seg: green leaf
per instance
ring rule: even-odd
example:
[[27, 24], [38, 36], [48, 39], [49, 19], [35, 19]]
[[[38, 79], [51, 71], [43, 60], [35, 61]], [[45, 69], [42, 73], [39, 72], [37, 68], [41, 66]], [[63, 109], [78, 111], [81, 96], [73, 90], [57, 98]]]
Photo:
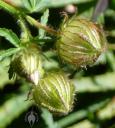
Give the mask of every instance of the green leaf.
[[39, 3], [40, 0], [22, 0], [22, 2], [25, 8], [31, 13], [36, 11], [36, 7]]
[[59, 7], [74, 3], [76, 4], [88, 2], [93, 1], [94, 0], [21, 0], [23, 1], [19, 0], [22, 2], [21, 6], [23, 7], [24, 5], [24, 8], [28, 10], [29, 13], [43, 11], [45, 9], [51, 7], [49, 8], [54, 7]]
[[4, 37], [6, 39], [16, 47], [19, 47], [20, 40], [19, 39], [15, 33], [11, 30], [9, 30], [5, 28], [0, 28], [0, 36]]
[[25, 111], [31, 106], [32, 102], [24, 102], [25, 98], [26, 100], [27, 95], [25, 94], [21, 94], [19, 95], [14, 95], [13, 97], [6, 101], [5, 102], [4, 104], [0, 106], [0, 128], [6, 128], [6, 126], [10, 124], [15, 118], [19, 117], [19, 115], [23, 113]]
[[30, 0], [22, 0], [23, 5], [27, 10], [31, 12], [32, 9], [31, 4], [29, 1]]
[[80, 122], [73, 125], [67, 128], [97, 128], [96, 124], [92, 122], [87, 119], [85, 119], [81, 121]]
[[[49, 10], [47, 8], [46, 11], [44, 13], [41, 18], [41, 22], [43, 25], [47, 25], [49, 14]], [[39, 37], [40, 39], [44, 38], [45, 34], [45, 31], [43, 29], [39, 29]]]
[[32, 8], [34, 9], [39, 2], [39, 0], [28, 0], [30, 3]]
[[62, 0], [64, 1], [60, 0], [54, 0], [56, 1], [52, 0], [40, 0], [43, 2], [50, 2], [48, 5], [51, 7], [57, 7], [62, 6], [73, 3], [74, 3], [78, 4], [92, 1], [94, 0]]
[[67, 126], [79, 120], [83, 119], [87, 117], [89, 112], [95, 112], [106, 105], [110, 100], [108, 97], [107, 99], [99, 101], [98, 103], [94, 103], [90, 105], [86, 108], [80, 110], [70, 114], [67, 116], [61, 119], [56, 122], [58, 126], [62, 128]]
[[8, 74], [8, 68], [10, 67], [8, 67], [10, 63], [10, 58], [8, 58], [4, 59], [4, 60], [0, 62], [0, 75], [1, 73], [0, 78], [0, 90], [1, 90], [8, 84], [13, 84], [14, 83], [14, 79], [10, 80], [9, 81]]
[[115, 70], [115, 57], [113, 52], [111, 51], [110, 51], [106, 52], [107, 63], [108, 62], [110, 66], [110, 67], [114, 72]]
[[115, 117], [115, 99], [114, 98], [112, 99], [111, 100], [106, 106], [105, 105], [103, 109], [102, 107], [101, 111], [100, 109], [97, 114], [99, 120], [100, 118], [101, 122], [103, 120], [107, 120], [108, 119], [109, 120], [114, 117]]
[[104, 74], [100, 75], [97, 75], [91, 78], [92, 77], [83, 77], [79, 79], [77, 78], [76, 80], [74, 77], [73, 82], [74, 86], [75, 85], [77, 92], [82, 93], [87, 92], [92, 93], [96, 92], [94, 93], [99, 92], [104, 92], [111, 91], [115, 90], [115, 73], [113, 72]]
[[93, 1], [91, 0], [42, 0], [38, 3], [40, 4], [36, 7], [36, 11], [40, 11], [46, 8], [47, 8], [51, 7], [49, 8], [54, 7], [52, 8], [56, 7], [60, 7], [70, 4], [74, 3], [77, 4], [87, 2]]
[[41, 115], [45, 122], [48, 127], [49, 128], [59, 128], [55, 122], [53, 120], [53, 116], [52, 115], [47, 109], [43, 108], [42, 109], [42, 115]]
[[7, 50], [5, 50], [0, 52], [0, 61], [6, 57], [10, 56], [15, 53], [19, 51], [21, 49], [19, 48], [11, 48]]

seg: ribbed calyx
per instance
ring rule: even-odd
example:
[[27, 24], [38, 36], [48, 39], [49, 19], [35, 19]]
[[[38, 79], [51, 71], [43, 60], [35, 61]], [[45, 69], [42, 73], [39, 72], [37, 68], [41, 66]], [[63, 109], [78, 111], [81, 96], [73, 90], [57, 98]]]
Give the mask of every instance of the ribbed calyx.
[[39, 79], [43, 77], [44, 71], [42, 67], [42, 62], [40, 54], [39, 49], [36, 45], [32, 44], [22, 49], [15, 55], [14, 55], [10, 65], [9, 72], [9, 77], [11, 78], [15, 73], [20, 76], [27, 79], [28, 80], [36, 85], [38, 84], [39, 80]]
[[62, 115], [64, 115], [71, 111], [73, 106], [75, 92], [75, 88], [68, 79], [66, 75], [64, 73], [60, 72], [51, 72], [53, 73], [48, 73], [48, 74], [44, 76], [44, 78], [40, 80], [38, 85], [36, 86], [35, 87], [33, 91], [33, 99], [34, 99], [36, 104], [40, 107], [42, 107], [46, 108], [50, 111], [55, 114]]
[[74, 65], [77, 67], [84, 67], [88, 65], [91, 65], [96, 61], [100, 54], [106, 50], [106, 42], [107, 42], [105, 37], [103, 29], [98, 25], [85, 19], [80, 19], [76, 17], [73, 17], [61, 26], [60, 36], [56, 43], [56, 47], [60, 58], [64, 61]]

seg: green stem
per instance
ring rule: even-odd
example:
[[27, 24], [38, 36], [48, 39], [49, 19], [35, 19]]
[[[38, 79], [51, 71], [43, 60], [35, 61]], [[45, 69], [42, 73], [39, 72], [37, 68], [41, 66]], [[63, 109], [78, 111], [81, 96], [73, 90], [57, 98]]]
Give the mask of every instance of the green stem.
[[53, 35], [57, 36], [57, 35], [60, 33], [55, 30], [51, 28], [50, 28], [47, 26], [42, 25], [42, 24], [33, 18], [29, 16], [26, 16], [27, 21], [32, 25], [33, 25], [39, 29], [40, 28], [44, 30]]
[[20, 11], [14, 7], [1, 0], [0, 1], [0, 7], [7, 11], [15, 16], [18, 16], [15, 18], [19, 19], [19, 25], [21, 29], [22, 33], [21, 31], [21, 38], [22, 42], [28, 42], [29, 41], [31, 36], [30, 32], [27, 27], [24, 19], [22, 16], [24, 15], [25, 16], [22, 12], [21, 14], [21, 11]]
[[14, 7], [8, 4], [2, 0], [0, 0], [0, 7], [12, 14], [19, 14], [19, 11]]

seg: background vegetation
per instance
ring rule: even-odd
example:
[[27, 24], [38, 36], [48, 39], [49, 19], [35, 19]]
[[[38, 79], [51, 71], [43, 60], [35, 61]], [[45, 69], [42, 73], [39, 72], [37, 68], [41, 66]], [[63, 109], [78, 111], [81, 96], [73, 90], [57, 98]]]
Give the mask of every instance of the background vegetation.
[[[38, 115], [38, 121], [34, 124], [33, 128], [115, 128], [115, 50], [115, 0], [108, 1], [106, 0], [98, 0], [102, 2], [99, 2], [95, 0], [38, 0], [38, 2], [30, 0], [32, 5], [28, 4], [28, 0], [23, 0], [23, 4], [21, 0], [16, 0], [15, 4], [20, 6], [24, 5], [23, 11], [27, 12], [29, 14], [33, 17], [40, 20], [42, 24], [47, 24], [57, 30], [59, 26], [63, 19], [62, 15], [60, 13], [64, 11], [69, 12], [69, 16], [71, 16], [75, 13], [70, 13], [67, 8], [64, 7], [69, 4], [73, 4], [76, 9], [76, 15], [95, 21], [103, 26], [107, 36], [108, 44], [108, 49], [99, 59], [93, 66], [86, 69], [82, 69], [78, 70], [74, 73], [75, 69], [71, 70], [71, 66], [62, 64], [70, 73], [73, 73], [72, 80], [76, 87], [77, 93], [73, 111], [69, 114], [65, 116], [54, 116], [46, 110], [40, 110], [35, 106], [31, 100], [25, 102], [30, 86], [23, 80], [18, 79], [16, 80], [9, 80], [8, 75], [8, 70], [11, 57], [7, 57], [6, 58], [7, 54], [12, 54], [13, 50], [6, 52], [5, 50], [15, 47], [7, 41], [6, 38], [0, 37], [0, 73], [0, 128], [30, 128], [29, 124], [25, 120], [25, 115], [33, 109]], [[45, 33], [43, 30], [39, 29], [39, 40], [41, 39], [40, 43], [42, 47], [44, 53], [49, 59], [44, 62], [46, 70], [57, 69], [59, 66], [59, 62], [55, 52], [52, 52], [52, 50], [55, 46], [54, 40], [51, 40], [51, 36]], [[11, 30], [19, 36], [21, 31], [19, 27], [17, 22], [12, 15], [0, 8], [0, 28], [6, 28]], [[32, 32], [32, 35], [38, 37], [38, 30], [32, 27], [28, 23], [28, 25]]]

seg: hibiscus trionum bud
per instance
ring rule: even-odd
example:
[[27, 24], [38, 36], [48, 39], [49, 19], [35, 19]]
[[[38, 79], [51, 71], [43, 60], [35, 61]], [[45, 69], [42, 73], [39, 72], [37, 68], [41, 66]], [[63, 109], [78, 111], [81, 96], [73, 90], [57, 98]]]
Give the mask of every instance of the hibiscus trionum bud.
[[106, 42], [107, 42], [105, 37], [103, 29], [98, 25], [92, 22], [85, 19], [81, 19], [76, 17], [72, 17], [71, 19], [67, 20], [67, 22], [63, 23], [61, 26], [59, 38], [56, 43], [56, 46], [59, 57], [64, 61], [74, 65], [77, 67], [84, 67], [88, 65], [92, 65], [97, 59], [101, 53], [105, 51], [106, 47]]
[[14, 55], [10, 65], [9, 74], [10, 72], [10, 71], [17, 74], [18, 75], [25, 78], [36, 85], [38, 84], [40, 78], [42, 78], [44, 72], [42, 66], [41, 58], [39, 50], [37, 46], [33, 45], [29, 45], [29, 46], [23, 48], [15, 55]]
[[64, 73], [60, 72], [52, 72], [47, 74], [46, 74], [39, 82], [37, 86], [34, 87], [33, 92], [33, 98], [38, 106], [38, 107], [42, 107], [46, 108], [50, 111], [55, 114], [62, 115], [68, 114], [68, 112], [70, 112], [72, 110], [73, 106], [75, 92], [75, 88], [74, 86], [67, 77]]

